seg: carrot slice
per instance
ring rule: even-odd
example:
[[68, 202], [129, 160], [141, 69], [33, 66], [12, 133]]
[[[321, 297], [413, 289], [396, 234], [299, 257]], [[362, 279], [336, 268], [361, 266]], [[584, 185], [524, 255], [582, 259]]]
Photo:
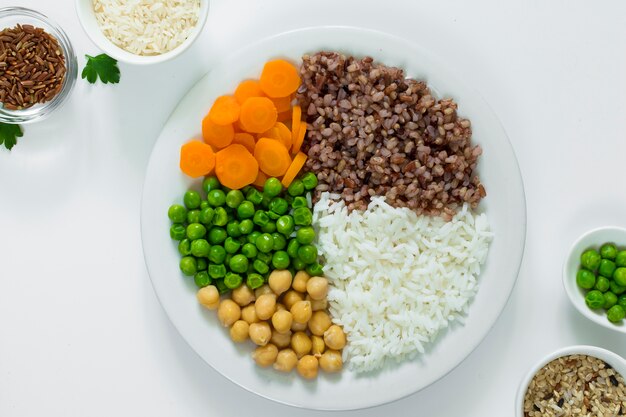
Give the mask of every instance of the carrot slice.
[[292, 96], [288, 96], [287, 97], [273, 98], [271, 98], [271, 99], [279, 113], [285, 112], [291, 109]]
[[259, 170], [256, 180], [252, 183], [255, 186], [259, 188], [263, 188], [266, 181], [268, 177], [267, 175], [262, 172], [264, 171]]
[[208, 115], [215, 124], [222, 125], [226, 125], [234, 123], [239, 119], [240, 111], [240, 106], [236, 99], [232, 96], [221, 96], [216, 99], [211, 108]]
[[202, 135], [205, 142], [219, 149], [226, 147], [233, 141], [234, 133], [234, 128], [232, 124], [222, 125], [215, 124], [207, 114], [202, 122]]
[[247, 99], [241, 107], [240, 121], [244, 130], [250, 133], [259, 133], [267, 131], [276, 124], [277, 116], [277, 110], [273, 103], [269, 98], [263, 97], [252, 97]]
[[291, 127], [292, 137], [292, 142], [294, 143], [297, 141], [299, 128], [301, 123], [301, 119], [302, 113], [301, 108], [299, 105], [295, 105], [292, 110], [292, 123]]
[[251, 134], [243, 132], [239, 132], [241, 133], [235, 133], [233, 138], [232, 143], [236, 144], [240, 144], [247, 148], [250, 153], [254, 152], [255, 143], [255, 139]]
[[307, 128], [307, 124], [305, 123], [301, 123], [300, 126], [298, 133], [298, 136], [294, 142], [292, 146], [291, 153], [294, 154], [300, 151], [301, 148], [306, 134]]
[[255, 147], [254, 156], [258, 162], [260, 169], [266, 174], [270, 176], [278, 177], [284, 174], [290, 166], [291, 162], [288, 150], [281, 142], [270, 138], [260, 138]]
[[264, 66], [260, 79], [260, 84], [261, 88], [266, 95], [273, 98], [280, 97], [284, 97], [288, 96], [297, 90], [301, 82], [297, 68], [288, 61], [281, 59], [276, 60], [268, 61]]
[[259, 167], [257, 161], [247, 149], [243, 145], [237, 144], [232, 144], [227, 147], [219, 151], [215, 156], [215, 172], [221, 184], [232, 189], [239, 189], [254, 182], [257, 177]]
[[304, 153], [298, 152], [294, 157], [293, 161], [284, 175], [281, 181], [284, 187], [288, 187], [292, 182], [305, 164], [307, 157]]
[[283, 123], [279, 122], [277, 122], [274, 127], [278, 132], [281, 140], [287, 149], [290, 149], [292, 146], [292, 134], [288, 127]]
[[265, 95], [261, 89], [259, 82], [256, 80], [243, 80], [238, 86], [235, 91], [234, 95], [239, 104], [243, 104], [247, 98], [254, 97], [264, 97]]
[[212, 149], [209, 145], [199, 141], [192, 141], [182, 145], [180, 153], [180, 167], [183, 173], [189, 176], [196, 178], [209, 174], [215, 166], [216, 160], [216, 156]]

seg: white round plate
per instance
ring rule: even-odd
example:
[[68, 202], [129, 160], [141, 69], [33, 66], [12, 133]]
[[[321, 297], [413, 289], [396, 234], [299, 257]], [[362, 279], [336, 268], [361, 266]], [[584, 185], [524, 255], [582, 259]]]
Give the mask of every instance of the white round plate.
[[[249, 391], [275, 401], [304, 408], [341, 410], [363, 408], [389, 402], [411, 394], [429, 385], [449, 372], [465, 359], [487, 334], [504, 307], [516, 280], [523, 252], [526, 226], [526, 212], [523, 185], [515, 154], [497, 117], [479, 94], [450, 74], [449, 70], [426, 51], [408, 41], [376, 31], [343, 27], [316, 27], [281, 34], [246, 47], [224, 60], [194, 86], [182, 100], [166, 124], [152, 152], [144, 184], [141, 214], [142, 237], [145, 259], [154, 288], [163, 307], [182, 336], [203, 359], [225, 377]], [[286, 57], [296, 61], [305, 53], [319, 50], [335, 50], [359, 56], [369, 55], [379, 62], [404, 68], [407, 76], [425, 80], [438, 96], [452, 97], [458, 102], [460, 114], [472, 120], [474, 141], [483, 147], [484, 153], [479, 164], [479, 172], [488, 194], [479, 208], [487, 213], [495, 235], [485, 267], [479, 279], [479, 291], [471, 304], [465, 324], [454, 324], [430, 346], [425, 354], [410, 362], [389, 365], [377, 373], [357, 375], [347, 370], [338, 375], [321, 375], [315, 382], [305, 381], [294, 374], [282, 375], [270, 369], [259, 369], [250, 358], [252, 346], [234, 344], [217, 320], [215, 312], [203, 309], [196, 301], [194, 280], [183, 277], [178, 269], [179, 257], [176, 245], [169, 237], [168, 206], [180, 202], [186, 188], [199, 188], [200, 184], [184, 176], [179, 169], [179, 149], [183, 143], [200, 135], [201, 121], [217, 96], [232, 93], [241, 80], [258, 77], [265, 62], [271, 58]]]

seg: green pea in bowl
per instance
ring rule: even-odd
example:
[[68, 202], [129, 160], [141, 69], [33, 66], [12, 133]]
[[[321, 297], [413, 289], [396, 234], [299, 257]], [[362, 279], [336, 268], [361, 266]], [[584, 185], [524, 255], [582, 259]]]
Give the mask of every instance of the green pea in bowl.
[[[616, 272], [624, 263], [625, 252], [617, 257], [620, 252], [626, 250], [626, 229], [621, 227], [609, 226], [594, 229], [585, 233], [574, 242], [564, 263], [563, 270], [563, 282], [566, 293], [574, 306], [583, 316], [600, 325], [615, 331], [626, 333], [626, 318], [619, 319], [623, 316], [622, 311], [626, 309], [626, 286], [619, 285], [618, 281], [623, 282], [625, 270]], [[621, 303], [622, 308], [610, 308]]]

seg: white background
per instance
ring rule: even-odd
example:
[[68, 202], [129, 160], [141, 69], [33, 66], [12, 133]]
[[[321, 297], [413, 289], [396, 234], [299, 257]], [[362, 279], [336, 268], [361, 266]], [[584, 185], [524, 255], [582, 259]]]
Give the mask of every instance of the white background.
[[[226, 54], [256, 39], [294, 28], [326, 24], [354, 25], [383, 30], [425, 45], [481, 92], [500, 117], [517, 153], [525, 183], [528, 211], [528, 231], [525, 256], [517, 285], [506, 308], [482, 344], [454, 371], [430, 387], [410, 397], [382, 407], [342, 414], [356, 416], [512, 416], [515, 393], [525, 371], [546, 353], [568, 344], [594, 344], [626, 356], [625, 336], [586, 321], [569, 303], [560, 282], [561, 265], [567, 250], [577, 236], [596, 225], [626, 225], [626, 5], [623, 0], [480, 1], [266, 0], [213, 0], [204, 33], [192, 47], [176, 60], [152, 67], [121, 66], [122, 79], [120, 85], [91, 85], [79, 79], [69, 103], [45, 122], [26, 126], [24, 136], [10, 153], [0, 148], [0, 417], [137, 416], [310, 416], [322, 414], [279, 405], [250, 394], [221, 377], [192, 352], [169, 322], [152, 290], [143, 260], [139, 228], [139, 208], [142, 183], [151, 148], [170, 112], [190, 87]], [[99, 53], [79, 26], [72, 0], [0, 0], [0, 6], [18, 5], [37, 9], [57, 21], [71, 37], [82, 69], [84, 53]]]

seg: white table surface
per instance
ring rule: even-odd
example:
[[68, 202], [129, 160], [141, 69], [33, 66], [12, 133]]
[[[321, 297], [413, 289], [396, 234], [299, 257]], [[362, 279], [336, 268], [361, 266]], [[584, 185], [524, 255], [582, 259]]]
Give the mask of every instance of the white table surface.
[[[246, 392], [223, 378], [194, 354], [174, 329], [155, 297], [143, 260], [139, 228], [140, 193], [150, 151], [166, 118], [186, 91], [225, 54], [256, 39], [294, 28], [326, 24], [356, 25], [384, 30], [427, 45], [482, 93], [500, 117], [517, 152], [526, 188], [528, 219], [526, 251], [518, 282], [506, 309], [482, 344], [455, 370], [429, 388], [395, 403], [346, 415], [466, 416], [513, 415], [513, 402], [520, 378], [545, 353], [569, 344], [594, 344], [626, 356], [625, 336], [589, 323], [569, 304], [561, 285], [561, 265], [568, 247], [579, 234], [595, 226], [626, 223], [625, 159], [626, 151], [626, 3], [622, 0], [482, 1], [439, 1], [321, 0], [310, 2], [283, 0], [213, 0], [205, 32], [191, 48], [174, 61], [148, 68], [120, 65], [122, 77], [120, 85], [91, 85], [79, 79], [69, 103], [45, 122], [28, 126], [12, 153], [0, 148], [0, 417], [137, 416], [310, 416], [322, 414], [279, 405]], [[69, 33], [82, 67], [84, 53], [99, 53], [78, 24], [72, 0], [0, 0], [0, 6], [17, 5], [34, 8], [53, 18]]]

